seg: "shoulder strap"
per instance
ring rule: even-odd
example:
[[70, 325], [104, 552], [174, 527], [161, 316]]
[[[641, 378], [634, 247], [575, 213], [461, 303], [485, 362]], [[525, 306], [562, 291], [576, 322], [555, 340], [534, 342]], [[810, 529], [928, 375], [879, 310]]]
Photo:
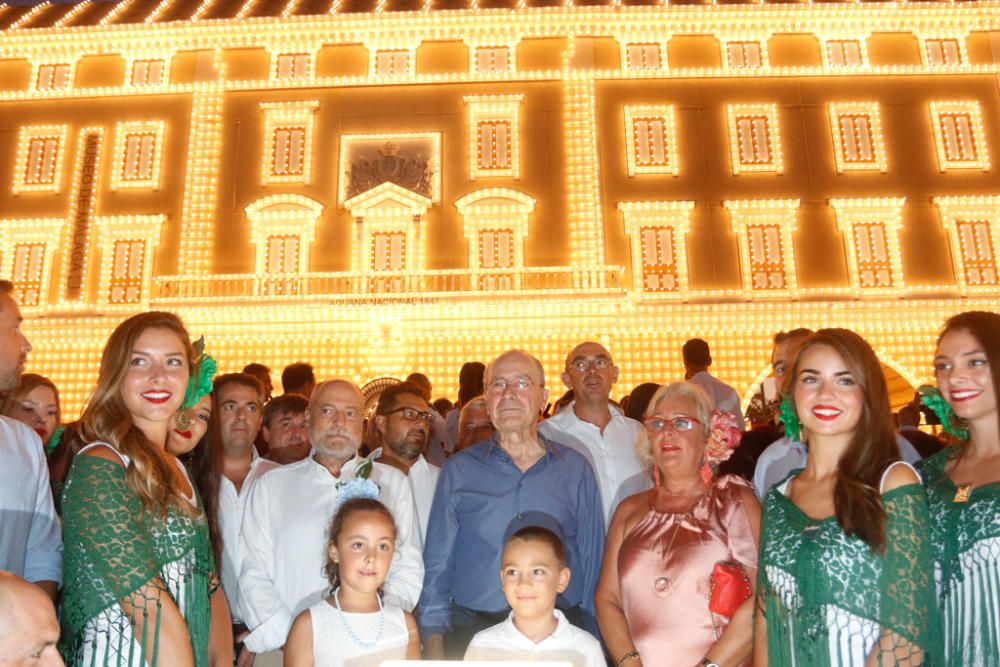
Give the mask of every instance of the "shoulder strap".
[[77, 456], [81, 455], [90, 450], [99, 447], [105, 447], [118, 456], [122, 463], [126, 467], [130, 464], [130, 459], [117, 450], [117, 449], [110, 444], [102, 441], [98, 441], [89, 444], [80, 449], [77, 453]]
[[880, 494], [884, 493], [886, 480], [889, 473], [897, 466], [901, 465], [907, 467], [916, 475], [918, 480], [921, 479], [920, 475], [912, 465], [904, 461], [897, 461], [890, 464], [884, 471], [880, 481], [879, 490]]

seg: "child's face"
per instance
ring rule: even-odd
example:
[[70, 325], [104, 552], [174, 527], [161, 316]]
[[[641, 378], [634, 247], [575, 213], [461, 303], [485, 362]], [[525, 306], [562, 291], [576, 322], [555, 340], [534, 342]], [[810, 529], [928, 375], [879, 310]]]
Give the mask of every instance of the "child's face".
[[570, 579], [570, 570], [560, 564], [552, 547], [545, 542], [514, 539], [508, 544], [502, 555], [501, 582], [505, 596], [516, 617], [524, 619], [551, 616], [558, 593], [565, 591]]
[[381, 587], [387, 575], [394, 551], [395, 531], [390, 519], [380, 512], [370, 511], [356, 511], [346, 518], [338, 537], [336, 545], [330, 545], [329, 557], [338, 564], [340, 585], [358, 592], [375, 592]]

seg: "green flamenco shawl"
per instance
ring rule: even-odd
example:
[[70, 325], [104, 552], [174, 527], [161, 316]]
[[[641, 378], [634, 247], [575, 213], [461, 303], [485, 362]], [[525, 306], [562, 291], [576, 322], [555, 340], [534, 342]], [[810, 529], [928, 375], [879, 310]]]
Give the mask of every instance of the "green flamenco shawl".
[[[210, 619], [210, 583], [212, 579], [212, 553], [205, 519], [194, 520], [172, 508], [164, 518], [144, 511], [141, 502], [125, 481], [125, 469], [116, 463], [92, 456], [77, 456], [67, 479], [63, 497], [64, 584], [61, 612], [62, 636], [59, 647], [68, 665], [79, 665], [88, 646], [93, 655], [103, 634], [107, 650], [93, 656], [88, 664], [108, 666], [131, 664], [133, 658], [140, 657], [151, 667], [158, 667], [159, 629], [157, 609], [163, 599], [182, 600], [179, 609], [185, 618], [197, 667], [207, 666]], [[143, 632], [135, 634], [138, 656], [133, 645], [122, 642], [119, 637], [132, 632], [132, 622], [122, 611], [122, 605], [147, 609], [148, 614]], [[103, 612], [109, 621], [96, 628], [87, 624]]]

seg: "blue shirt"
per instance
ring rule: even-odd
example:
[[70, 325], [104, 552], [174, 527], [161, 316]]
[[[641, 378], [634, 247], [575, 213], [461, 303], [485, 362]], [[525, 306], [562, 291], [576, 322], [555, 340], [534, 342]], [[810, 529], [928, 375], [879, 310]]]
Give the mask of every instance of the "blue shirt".
[[509, 524], [520, 514], [531, 511], [546, 512], [558, 521], [564, 537], [568, 565], [572, 573], [569, 587], [558, 599], [559, 606], [566, 608], [581, 604], [588, 617], [588, 626], [594, 622], [594, 595], [602, 561], [605, 535], [602, 503], [594, 474], [585, 457], [567, 447], [539, 437], [547, 452], [525, 473], [518, 468], [494, 436], [450, 457], [441, 472], [432, 505], [424, 554], [425, 578], [419, 605], [419, 624], [423, 636], [447, 632], [450, 628], [452, 602], [477, 611], [503, 612], [507, 607], [500, 580], [502, 541]]

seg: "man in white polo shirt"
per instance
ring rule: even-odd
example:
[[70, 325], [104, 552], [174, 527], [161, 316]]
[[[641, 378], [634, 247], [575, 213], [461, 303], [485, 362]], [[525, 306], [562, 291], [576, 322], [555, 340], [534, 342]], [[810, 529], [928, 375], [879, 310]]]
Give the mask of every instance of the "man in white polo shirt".
[[599, 343], [585, 342], [576, 346], [567, 356], [562, 379], [565, 385], [573, 390], [574, 400], [562, 410], [539, 425], [539, 433], [547, 438], [576, 450], [590, 462], [594, 470], [601, 496], [607, 526], [617, 506], [624, 498], [652, 487], [652, 480], [635, 453], [635, 441], [643, 428], [641, 423], [624, 416], [620, 409], [609, 401], [612, 386], [617, 381], [619, 370], [613, 363], [610, 353]]

